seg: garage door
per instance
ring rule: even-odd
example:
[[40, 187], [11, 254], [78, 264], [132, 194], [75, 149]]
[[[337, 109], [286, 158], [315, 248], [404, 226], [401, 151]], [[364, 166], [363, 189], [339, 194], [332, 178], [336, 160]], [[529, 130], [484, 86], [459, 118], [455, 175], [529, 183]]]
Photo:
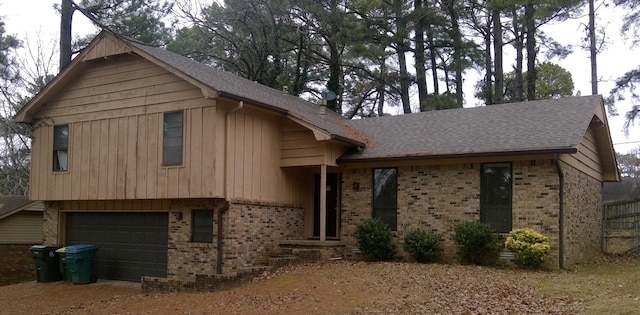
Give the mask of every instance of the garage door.
[[66, 245], [81, 244], [95, 244], [100, 247], [96, 255], [94, 262], [98, 278], [133, 281], [141, 281], [142, 276], [166, 277], [167, 265], [168, 213], [118, 213], [74, 212], [67, 214]]

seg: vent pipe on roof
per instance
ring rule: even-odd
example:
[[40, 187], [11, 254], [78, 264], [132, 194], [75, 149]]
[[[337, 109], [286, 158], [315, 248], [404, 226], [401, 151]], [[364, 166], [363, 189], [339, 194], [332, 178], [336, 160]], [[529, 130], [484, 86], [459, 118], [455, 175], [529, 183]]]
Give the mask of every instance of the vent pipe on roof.
[[329, 90], [326, 90], [321, 93], [320, 105], [319, 110], [319, 114], [323, 115], [326, 113], [327, 103], [328, 101], [332, 101], [336, 99], [337, 95], [333, 92]]
[[326, 113], [327, 101], [326, 99], [322, 99], [320, 100], [319, 109], [319, 114], [324, 115]]

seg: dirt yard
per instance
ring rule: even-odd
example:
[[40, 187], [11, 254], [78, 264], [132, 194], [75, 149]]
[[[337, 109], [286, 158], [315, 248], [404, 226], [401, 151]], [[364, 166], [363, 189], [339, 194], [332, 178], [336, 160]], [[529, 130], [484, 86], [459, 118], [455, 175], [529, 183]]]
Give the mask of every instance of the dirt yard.
[[[597, 313], [594, 302], [603, 301], [600, 306], [608, 307], [608, 313], [631, 314], [639, 309], [640, 259], [622, 261], [602, 262], [571, 271], [535, 271], [438, 264], [390, 263], [375, 263], [340, 261], [283, 268], [273, 274], [265, 274], [254, 282], [233, 290], [209, 293], [179, 293], [143, 295], [138, 284], [104, 281], [87, 285], [76, 285], [65, 283], [40, 283], [32, 282], [0, 287], [0, 313], [5, 314], [521, 314], [525, 313], [554, 314]], [[603, 272], [602, 279], [593, 276], [594, 270]], [[598, 290], [599, 295], [589, 290]], [[624, 285], [626, 290], [618, 292]], [[635, 287], [628, 287], [635, 282]]]

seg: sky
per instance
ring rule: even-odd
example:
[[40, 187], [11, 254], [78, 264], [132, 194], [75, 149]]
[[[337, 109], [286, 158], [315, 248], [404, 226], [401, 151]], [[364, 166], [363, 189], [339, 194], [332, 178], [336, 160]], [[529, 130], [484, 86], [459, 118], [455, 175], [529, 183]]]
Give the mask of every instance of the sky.
[[[31, 42], [39, 37], [43, 38], [45, 43], [51, 43], [57, 41], [59, 26], [59, 16], [52, 6], [60, 0], [0, 0], [0, 14], [4, 19], [7, 34], [16, 34], [20, 39]], [[605, 27], [607, 39], [606, 49], [598, 55], [599, 93], [606, 97], [613, 86], [615, 80], [626, 72], [640, 65], [640, 58], [637, 53], [619, 34], [621, 18], [624, 12], [612, 6], [608, 7], [601, 6], [598, 10], [596, 22], [601, 26]], [[584, 25], [588, 23], [588, 18], [585, 16], [580, 19], [554, 23], [543, 27], [543, 31], [563, 44], [574, 46], [574, 53], [562, 60], [549, 60], [571, 71], [575, 86], [574, 94], [579, 92], [583, 95], [591, 94], [589, 52], [580, 48]], [[618, 116], [609, 116], [608, 120], [614, 146], [617, 152], [625, 153], [640, 146], [640, 120], [636, 126], [631, 126], [629, 136], [623, 134], [624, 114], [632, 105], [627, 101], [617, 103]], [[473, 84], [465, 84], [466, 106], [475, 106], [478, 102], [473, 96], [473, 86], [480, 77], [480, 73], [474, 70], [470, 70], [465, 73], [464, 80]], [[74, 15], [73, 36], [94, 32], [95, 29], [85, 17], [77, 13]], [[506, 72], [511, 71], [510, 67], [505, 67]], [[540, 55], [539, 61], [544, 61]]]

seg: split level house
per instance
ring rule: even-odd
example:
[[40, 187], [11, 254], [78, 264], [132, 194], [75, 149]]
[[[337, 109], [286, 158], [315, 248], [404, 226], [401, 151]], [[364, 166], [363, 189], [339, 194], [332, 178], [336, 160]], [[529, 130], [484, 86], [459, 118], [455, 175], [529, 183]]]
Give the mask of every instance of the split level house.
[[500, 233], [527, 226], [549, 237], [552, 250], [547, 262], [550, 267], [565, 267], [601, 254], [602, 183], [620, 180], [601, 96], [589, 96], [351, 120], [302, 99], [213, 68], [159, 48], [152, 47], [103, 31], [50, 83], [17, 114], [14, 120], [32, 125], [31, 200], [44, 200], [44, 239], [49, 244], [91, 243], [100, 245], [96, 258], [97, 277], [128, 280], [159, 279], [194, 281], [199, 277], [235, 272], [262, 265], [282, 245], [320, 248], [323, 257], [359, 258], [354, 231], [359, 222], [374, 217], [388, 223], [399, 242], [407, 230], [420, 228], [441, 234], [446, 259], [455, 259], [455, 247], [449, 237], [455, 225], [469, 220], [490, 223]]

